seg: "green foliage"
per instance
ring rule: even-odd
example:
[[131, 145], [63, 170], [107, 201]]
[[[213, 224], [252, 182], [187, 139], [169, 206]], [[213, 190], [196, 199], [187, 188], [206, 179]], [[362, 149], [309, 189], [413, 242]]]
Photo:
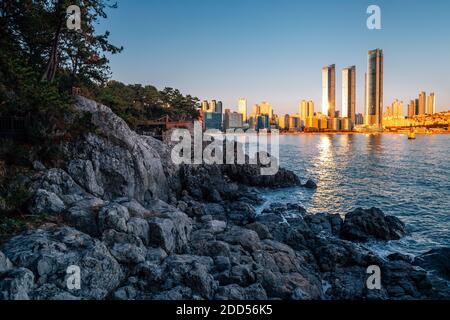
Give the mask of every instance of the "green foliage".
[[59, 218], [52, 215], [26, 216], [28, 215], [7, 215], [0, 213], [0, 245], [6, 241], [14, 236], [23, 232], [40, 226], [45, 223], [59, 223]]
[[139, 84], [127, 85], [117, 81], [110, 81], [105, 86], [99, 87], [95, 94], [97, 100], [102, 103], [108, 106], [117, 114], [125, 120], [131, 127], [135, 127], [139, 121], [151, 119], [158, 119], [167, 115], [173, 120], [190, 120], [198, 118], [198, 99], [189, 95], [185, 96], [175, 89], [169, 88], [159, 91], [154, 86], [143, 86]]

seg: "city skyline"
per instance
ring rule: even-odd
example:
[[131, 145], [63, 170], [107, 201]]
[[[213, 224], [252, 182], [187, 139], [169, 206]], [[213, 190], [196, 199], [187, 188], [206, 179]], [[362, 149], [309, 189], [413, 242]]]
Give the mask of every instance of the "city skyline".
[[[301, 99], [312, 100], [319, 106], [321, 102], [321, 75], [317, 71], [325, 65], [335, 64], [338, 72], [347, 66], [355, 65], [357, 70], [356, 113], [364, 113], [364, 77], [367, 51], [379, 47], [384, 49], [385, 57], [384, 106], [397, 99], [407, 102], [420, 91], [435, 92], [437, 96], [436, 112], [450, 109], [450, 92], [447, 85], [450, 72], [450, 64], [447, 57], [450, 47], [447, 39], [449, 2], [436, 0], [432, 5], [416, 1], [378, 1], [382, 14], [382, 30], [368, 30], [366, 25], [368, 1], [347, 1], [343, 2], [327, 1], [319, 4], [288, 1], [238, 1], [232, 0], [228, 2], [195, 0], [186, 3], [174, 0], [162, 3], [152, 1], [144, 3], [132, 0], [120, 4], [120, 10], [111, 10], [109, 23], [103, 27], [111, 31], [112, 39], [126, 48], [121, 55], [111, 57], [111, 66], [114, 79], [127, 83], [153, 84], [159, 88], [175, 87], [202, 100], [221, 99], [225, 107], [235, 109], [238, 96], [246, 97], [249, 107], [263, 100], [270, 101], [279, 114], [292, 113]], [[419, 38], [425, 39], [434, 47], [429, 51], [430, 46], [409, 48]], [[336, 108], [340, 109], [342, 105], [341, 94], [336, 94]], [[337, 76], [336, 83], [338, 93], [342, 86], [341, 77]], [[205, 16], [218, 17], [212, 24]]]

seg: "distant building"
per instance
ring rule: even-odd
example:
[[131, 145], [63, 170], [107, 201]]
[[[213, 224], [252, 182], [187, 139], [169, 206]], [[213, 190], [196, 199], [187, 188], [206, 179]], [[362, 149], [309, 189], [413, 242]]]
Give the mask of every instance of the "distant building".
[[287, 115], [281, 116], [278, 119], [278, 126], [280, 129], [281, 130], [288, 130], [289, 128], [289, 114], [285, 114]]
[[273, 117], [273, 109], [271, 104], [265, 101], [260, 104], [259, 105], [260, 110], [259, 110], [261, 115], [268, 115], [270, 119]]
[[214, 112], [219, 113], [223, 113], [223, 105], [221, 101], [218, 101], [215, 106]]
[[209, 112], [209, 104], [207, 100], [203, 100], [201, 104], [201, 110], [204, 112]]
[[322, 70], [322, 112], [324, 115], [328, 115], [328, 117], [334, 117], [335, 111], [335, 64], [323, 67]]
[[262, 114], [257, 117], [256, 124], [256, 129], [259, 130], [265, 129], [269, 129], [270, 125], [270, 120], [268, 115], [266, 114]]
[[375, 127], [381, 130], [382, 126], [383, 98], [383, 67], [384, 61], [382, 49], [376, 49], [368, 52], [368, 61], [367, 72], [365, 76], [366, 83], [365, 92], [365, 109], [364, 124]]
[[432, 115], [436, 113], [436, 98], [434, 93], [430, 93], [430, 95], [428, 97], [428, 101], [427, 105], [428, 109], [427, 110], [427, 114]]
[[224, 130], [242, 128], [243, 126], [243, 116], [241, 113], [235, 112], [227, 112], [224, 114], [223, 127], [224, 125]]
[[407, 114], [408, 118], [413, 118], [416, 113], [415, 102], [414, 100], [411, 100], [408, 106], [408, 110]]
[[243, 117], [243, 122], [247, 122], [247, 99], [243, 98], [240, 98], [238, 101], [238, 111]]
[[302, 100], [299, 104], [299, 115], [300, 119], [304, 122], [306, 121], [307, 117], [312, 117], [314, 114], [314, 102], [310, 100], [311, 101]]
[[210, 129], [216, 129], [221, 130], [222, 128], [222, 115], [221, 113], [211, 112], [206, 112], [203, 114], [204, 128], [205, 130]]
[[296, 116], [290, 116], [289, 119], [289, 130], [292, 131], [297, 131], [301, 129], [301, 120], [299, 116], [298, 115]]
[[342, 118], [349, 118], [355, 124], [356, 104], [356, 67], [354, 66], [342, 69]]
[[417, 115], [422, 115], [426, 114], [426, 93], [424, 92], [422, 92], [419, 94], [418, 103]]
[[355, 115], [355, 125], [362, 125], [364, 122], [363, 114], [359, 113]]

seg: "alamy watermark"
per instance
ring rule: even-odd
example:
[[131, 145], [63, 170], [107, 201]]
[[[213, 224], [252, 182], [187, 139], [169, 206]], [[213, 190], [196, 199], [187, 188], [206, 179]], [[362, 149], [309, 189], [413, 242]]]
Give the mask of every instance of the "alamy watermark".
[[381, 28], [381, 8], [377, 5], [370, 5], [367, 9], [367, 14], [371, 14], [370, 15], [367, 20], [367, 28], [370, 30], [380, 30]]
[[66, 285], [68, 290], [80, 290], [81, 288], [81, 270], [79, 266], [75, 265], [70, 265], [66, 270], [67, 277], [66, 280]]
[[379, 266], [375, 265], [372, 265], [368, 267], [366, 272], [370, 275], [366, 281], [366, 285], [369, 290], [381, 290], [381, 270]]
[[275, 175], [279, 169], [279, 134], [278, 130], [273, 130], [269, 133], [265, 132], [260, 132], [250, 129], [245, 131], [242, 129], [229, 129], [224, 133], [218, 130], [214, 129], [203, 131], [201, 123], [196, 121], [193, 127], [193, 137], [189, 129], [176, 129], [172, 132], [171, 141], [176, 143], [171, 150], [171, 158], [173, 163], [178, 165], [183, 164], [235, 164], [239, 165], [250, 164], [261, 164], [260, 175]]

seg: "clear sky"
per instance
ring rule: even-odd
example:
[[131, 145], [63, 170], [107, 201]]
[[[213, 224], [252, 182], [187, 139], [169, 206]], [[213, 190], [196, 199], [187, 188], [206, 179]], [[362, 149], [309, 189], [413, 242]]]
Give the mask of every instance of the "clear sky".
[[[110, 30], [112, 43], [125, 46], [124, 52], [110, 59], [114, 79], [127, 83], [151, 84], [159, 88], [173, 87], [202, 99], [212, 99], [223, 100], [225, 108], [235, 109], [239, 97], [247, 97], [250, 106], [264, 100], [273, 103], [275, 114], [298, 113], [298, 102], [302, 99], [313, 99], [318, 112], [321, 107], [321, 68], [325, 65], [336, 63], [336, 97], [338, 111], [341, 104], [341, 71], [344, 66], [357, 65], [357, 112], [363, 112], [364, 79], [368, 49], [381, 48], [384, 52], [384, 106], [391, 104], [395, 98], [403, 100], [405, 105], [421, 91], [437, 93], [437, 111], [450, 109], [450, 0], [444, 0], [317, 0], [311, 1], [289, 0], [118, 0], [119, 8], [111, 11], [108, 20], [102, 22], [100, 28]], [[382, 15], [382, 30], [368, 30], [366, 26], [367, 16], [366, 9], [371, 4], [380, 5]]]

